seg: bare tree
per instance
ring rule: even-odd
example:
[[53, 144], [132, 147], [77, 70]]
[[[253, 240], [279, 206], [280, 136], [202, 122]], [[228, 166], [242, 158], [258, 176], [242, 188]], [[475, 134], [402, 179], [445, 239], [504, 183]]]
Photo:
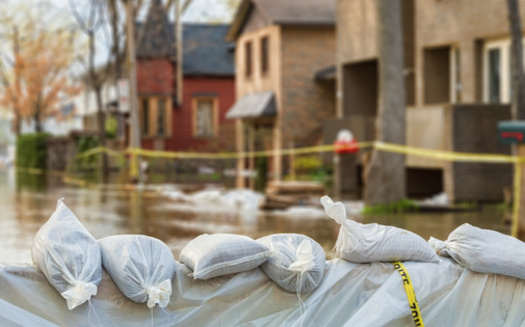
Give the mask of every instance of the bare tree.
[[[97, 119], [99, 142], [99, 146], [106, 147], [105, 114], [102, 99], [102, 91], [105, 75], [105, 70], [97, 70], [95, 64], [96, 50], [95, 41], [96, 33], [99, 29], [104, 28], [105, 20], [105, 12], [106, 6], [103, 0], [91, 0], [87, 6], [84, 1], [81, 9], [75, 0], [69, 0], [69, 4], [74, 17], [81, 31], [87, 35], [89, 42], [88, 62], [87, 66], [89, 86], [94, 93], [96, 99], [97, 111]], [[109, 175], [109, 166], [107, 154], [102, 153], [102, 165], [101, 165], [103, 181], [107, 183]]]
[[70, 77], [70, 68], [75, 53], [74, 34], [68, 33], [61, 24], [51, 28], [43, 22], [39, 11], [32, 11], [30, 7], [22, 7], [18, 9], [24, 12], [23, 16], [12, 20], [0, 19], [5, 24], [12, 27], [12, 32], [8, 37], [13, 44], [13, 59], [7, 61], [8, 65], [0, 65], [0, 105], [10, 108], [15, 118], [14, 125], [15, 134], [20, 135], [20, 123], [22, 119], [33, 122], [36, 132], [43, 132], [43, 121], [50, 115], [54, 114], [63, 98], [69, 98], [78, 94], [81, 90], [78, 84]]
[[[125, 74], [123, 70], [125, 59], [127, 55], [126, 37], [126, 20], [125, 13], [126, 11], [124, 7], [119, 4], [127, 1], [123, 0], [105, 0], [109, 16], [109, 26], [111, 30], [111, 47], [110, 51], [111, 61], [106, 67], [108, 76], [112, 76], [116, 82], [118, 79], [123, 78]], [[133, 2], [133, 21], [136, 21], [137, 14], [144, 4], [144, 0], [138, 0]]]
[[[405, 92], [403, 70], [403, 35], [401, 13], [402, 5], [401, 0], [377, 0], [378, 20], [379, 78], [379, 90], [378, 113], [376, 125], [377, 140], [390, 143], [405, 144]], [[365, 202], [369, 205], [387, 204], [404, 199], [406, 195], [405, 184], [405, 155], [373, 150], [370, 165], [366, 171], [367, 181], [365, 192]]]

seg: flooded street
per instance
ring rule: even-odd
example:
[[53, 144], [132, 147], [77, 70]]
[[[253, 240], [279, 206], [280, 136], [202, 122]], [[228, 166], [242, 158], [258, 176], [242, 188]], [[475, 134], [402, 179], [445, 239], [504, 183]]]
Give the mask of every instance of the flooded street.
[[[33, 236], [54, 211], [56, 200], [63, 197], [66, 204], [97, 239], [117, 234], [145, 234], [158, 238], [166, 243], [172, 250], [177, 260], [181, 250], [190, 240], [203, 233], [232, 233], [248, 235], [254, 239], [274, 233], [300, 233], [311, 237], [321, 244], [329, 257], [333, 257], [332, 249], [337, 238], [339, 226], [318, 208], [299, 208], [286, 212], [267, 212], [245, 209], [238, 209], [205, 202], [193, 203], [181, 203], [148, 188], [141, 190], [119, 190], [85, 189], [63, 185], [58, 181], [52, 180], [45, 185], [40, 181], [32, 179], [30, 183], [20, 181], [18, 186], [14, 172], [0, 171], [0, 263], [31, 262], [30, 252]], [[456, 227], [466, 222], [480, 227], [494, 229], [508, 234], [510, 227], [503, 224], [505, 213], [500, 209], [493, 208], [477, 212], [453, 213], [418, 213], [390, 215], [373, 215], [359, 218], [360, 222], [369, 223], [374, 222], [401, 227], [414, 232], [427, 239], [431, 236], [443, 239]]]

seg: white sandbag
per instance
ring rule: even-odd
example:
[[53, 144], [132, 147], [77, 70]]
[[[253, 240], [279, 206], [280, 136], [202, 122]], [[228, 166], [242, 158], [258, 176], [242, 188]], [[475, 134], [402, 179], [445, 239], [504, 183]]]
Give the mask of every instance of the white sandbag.
[[449, 234], [448, 239], [444, 242], [431, 237], [429, 242], [439, 255], [443, 256], [450, 257], [464, 267], [476, 272], [501, 274], [518, 278], [525, 279], [525, 243], [513, 237], [491, 230], [479, 228], [466, 223], [457, 228]]
[[102, 264], [121, 292], [127, 297], [133, 301], [139, 303], [147, 303], [148, 308], [152, 308], [157, 304], [162, 308], [166, 307], [169, 303], [172, 292], [171, 280], [176, 268], [176, 263], [170, 250], [162, 241], [152, 237], [141, 235], [118, 235], [104, 238], [99, 240], [102, 253]]
[[264, 272], [278, 285], [284, 289], [291, 292], [302, 293], [310, 292], [318, 286], [322, 279], [324, 274], [326, 257], [323, 248], [314, 240], [304, 235], [296, 234], [275, 234], [256, 240], [267, 246], [271, 251], [271, 255], [261, 266]]
[[208, 279], [213, 277], [236, 273], [250, 270], [259, 266], [270, 256], [271, 252], [266, 246], [246, 236], [230, 234], [203, 234], [192, 240], [182, 249], [179, 261], [184, 264], [194, 272], [190, 275], [197, 279]]
[[32, 260], [44, 274], [50, 283], [66, 300], [70, 310], [82, 304], [93, 296], [97, 294], [97, 288], [101, 281], [102, 272], [100, 248], [97, 242], [79, 221], [70, 209], [60, 199], [57, 203], [57, 208], [50, 218], [37, 232], [33, 241], [32, 250]]
[[326, 195], [321, 198], [321, 202], [328, 216], [338, 222], [341, 226], [335, 248], [336, 252], [336, 256], [351, 262], [365, 263], [387, 261], [407, 261], [438, 262], [439, 259], [432, 247], [422, 238], [416, 234], [406, 230], [392, 226], [387, 226], [376, 224], [363, 224], [350, 220], [346, 219], [346, 211], [344, 205], [340, 202], [333, 202], [331, 198]]

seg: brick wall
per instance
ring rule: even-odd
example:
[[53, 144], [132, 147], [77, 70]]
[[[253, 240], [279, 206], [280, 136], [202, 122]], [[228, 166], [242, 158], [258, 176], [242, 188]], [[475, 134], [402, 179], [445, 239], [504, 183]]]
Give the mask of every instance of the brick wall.
[[326, 119], [335, 117], [335, 85], [328, 82], [316, 82], [314, 76], [319, 70], [335, 65], [335, 32], [333, 27], [282, 27], [282, 125], [282, 143], [285, 148], [292, 141], [298, 146], [304, 146], [313, 145], [320, 141], [322, 136], [322, 122]]
[[159, 58], [154, 59], [142, 59], [137, 62], [137, 86], [139, 95], [142, 94], [163, 94], [172, 93], [175, 87], [173, 63], [169, 59]]
[[[497, 122], [501, 120], [511, 120], [510, 107], [506, 105], [455, 105], [445, 108], [446, 141], [451, 151], [472, 153], [501, 154], [509, 155], [511, 150], [509, 145], [500, 145], [497, 140]], [[451, 201], [503, 201], [503, 189], [512, 185], [512, 164], [506, 164], [452, 162], [445, 169], [445, 190]]]

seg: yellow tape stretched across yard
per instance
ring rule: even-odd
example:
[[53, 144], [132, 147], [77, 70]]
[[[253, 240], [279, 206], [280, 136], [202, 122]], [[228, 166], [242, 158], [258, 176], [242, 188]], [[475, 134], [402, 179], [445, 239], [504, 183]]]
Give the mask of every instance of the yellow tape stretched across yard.
[[414, 323], [415, 326], [420, 327], [424, 327], [424, 325], [419, 306], [416, 297], [412, 282], [408, 273], [404, 265], [400, 262], [392, 262], [393, 266], [399, 273], [402, 278], [404, 288], [406, 292]]
[[[296, 155], [335, 151], [333, 145], [322, 145], [309, 147], [274, 150], [243, 152], [220, 152], [216, 153], [188, 152], [158, 151], [135, 148], [129, 148], [124, 151], [116, 151], [101, 147], [91, 149], [77, 155], [77, 159], [97, 154], [103, 152], [113, 156], [121, 156], [125, 154], [137, 155], [145, 157], [193, 159], [230, 159], [279, 155], [288, 155], [292, 154]], [[372, 147], [378, 150], [416, 156], [431, 159], [447, 161], [479, 162], [492, 163], [515, 163], [525, 163], [525, 157], [506, 155], [465, 153], [419, 148], [376, 141], [372, 142], [360, 142], [356, 145], [361, 149]]]
[[[519, 199], [521, 184], [521, 164], [525, 164], [525, 157], [505, 155], [465, 153], [419, 148], [376, 141], [360, 142], [356, 145], [361, 149], [372, 147], [377, 150], [397, 153], [437, 160], [448, 161], [475, 162], [506, 164], [514, 164], [515, 169], [514, 180], [514, 193], [513, 224], [511, 235], [517, 237], [518, 229]], [[334, 151], [334, 145], [323, 145], [310, 147], [261, 151], [208, 153], [157, 151], [134, 148], [129, 148], [124, 151], [116, 151], [101, 147], [91, 149], [77, 155], [76, 158], [80, 158], [102, 153], [114, 156], [123, 156], [127, 154], [133, 157], [137, 156], [148, 157], [180, 159], [232, 159], [260, 157], [278, 155], [297, 155], [326, 152], [330, 152]]]

